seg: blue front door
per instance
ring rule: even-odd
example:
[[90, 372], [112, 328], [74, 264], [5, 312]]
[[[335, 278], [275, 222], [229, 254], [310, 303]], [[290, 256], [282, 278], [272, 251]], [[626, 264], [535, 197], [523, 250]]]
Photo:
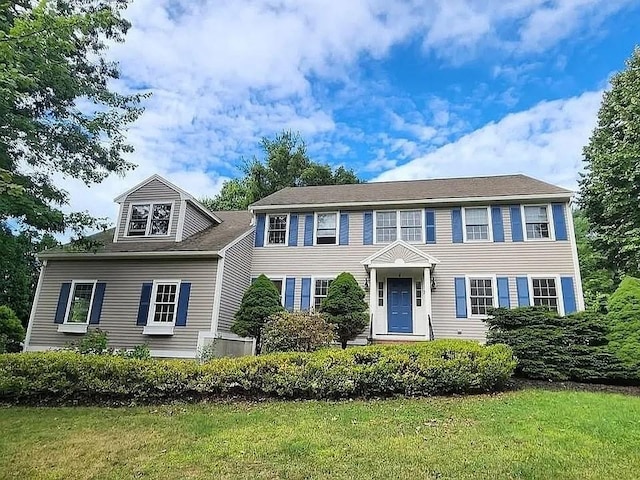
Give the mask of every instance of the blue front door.
[[386, 281], [388, 286], [387, 296], [388, 312], [387, 310], [388, 326], [389, 333], [412, 333], [412, 279], [390, 278]]

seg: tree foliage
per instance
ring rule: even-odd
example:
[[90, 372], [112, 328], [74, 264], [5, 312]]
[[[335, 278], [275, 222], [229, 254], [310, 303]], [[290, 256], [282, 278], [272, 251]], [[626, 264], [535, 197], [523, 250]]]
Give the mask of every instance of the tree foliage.
[[261, 343], [262, 329], [271, 316], [284, 310], [281, 304], [280, 294], [271, 280], [264, 275], [260, 275], [249, 287], [244, 295], [239, 309], [235, 315], [234, 322], [231, 328], [232, 332], [243, 337], [251, 337], [256, 339], [257, 352], [260, 353]]
[[17, 352], [21, 351], [21, 343], [25, 337], [25, 330], [20, 321], [12, 309], [5, 305], [0, 305], [0, 353], [11, 352]]
[[334, 169], [329, 165], [315, 162], [310, 159], [308, 155], [306, 145], [300, 134], [289, 131], [283, 131], [272, 139], [263, 138], [260, 145], [265, 158], [261, 160], [254, 158], [243, 166], [243, 178], [230, 180], [225, 182], [220, 193], [215, 197], [201, 200], [207, 207], [213, 210], [244, 210], [252, 203], [286, 187], [346, 184], [361, 183], [354, 172], [341, 166]]
[[326, 321], [322, 315], [308, 312], [280, 312], [271, 316], [264, 328], [263, 335], [263, 353], [292, 351], [299, 352], [311, 352], [330, 345], [335, 340], [335, 327]]
[[59, 176], [77, 178], [88, 184], [99, 182], [111, 173], [123, 173], [133, 167], [123, 156], [133, 148], [125, 140], [125, 127], [139, 116], [142, 95], [123, 95], [110, 89], [110, 82], [119, 76], [117, 65], [106, 60], [104, 55], [107, 43], [122, 41], [130, 25], [121, 15], [129, 0], [0, 0], [0, 221], [12, 219], [27, 227], [50, 232], [61, 232], [88, 217], [66, 217], [60, 208], [68, 202], [68, 195], [59, 185]]
[[364, 300], [365, 293], [351, 273], [343, 272], [332, 282], [328, 290], [326, 298], [322, 301], [321, 308], [321, 312], [325, 314], [329, 322], [335, 324], [336, 328], [336, 334], [341, 344], [342, 348], [346, 348], [348, 342], [355, 339], [365, 328], [369, 322], [369, 317], [367, 313], [368, 306]]
[[609, 348], [623, 363], [626, 367], [640, 375], [640, 279], [626, 276], [609, 299], [607, 319], [611, 328], [609, 335]]
[[624, 70], [614, 75], [611, 80], [611, 89], [605, 93], [598, 115], [598, 123], [584, 151], [585, 172], [580, 181], [580, 205], [590, 223], [594, 248], [603, 255], [611, 269], [619, 275], [624, 273], [636, 276], [640, 271], [640, 47], [636, 47]]

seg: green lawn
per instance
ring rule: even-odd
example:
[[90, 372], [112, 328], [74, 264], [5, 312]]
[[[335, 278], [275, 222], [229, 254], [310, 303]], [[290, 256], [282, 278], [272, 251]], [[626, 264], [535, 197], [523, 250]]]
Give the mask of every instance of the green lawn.
[[285, 478], [289, 479], [326, 478], [370, 479], [375, 478], [518, 478], [631, 479], [640, 477], [640, 398], [613, 394], [527, 390], [490, 396], [376, 401], [324, 402], [277, 402], [122, 408], [0, 408], [0, 478], [112, 478], [209, 478], [224, 479]]

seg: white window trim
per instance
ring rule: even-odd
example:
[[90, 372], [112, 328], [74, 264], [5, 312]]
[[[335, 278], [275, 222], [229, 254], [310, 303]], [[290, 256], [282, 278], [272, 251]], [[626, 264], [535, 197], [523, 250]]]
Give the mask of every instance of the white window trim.
[[[490, 207], [478, 206], [474, 207], [470, 206], [471, 207], [463, 207], [462, 210], [463, 237], [463, 243], [493, 243], [493, 230], [492, 213]], [[483, 208], [487, 210], [488, 225], [488, 239], [468, 239], [467, 236], [466, 212], [467, 208], [472, 209], [481, 209]]]
[[[329, 211], [325, 212], [324, 211], [320, 212], [314, 212], [314, 221], [313, 244], [314, 246], [318, 245], [323, 246], [332, 246], [339, 245], [340, 227], [340, 212], [336, 211]], [[336, 214], [336, 240], [334, 244], [318, 244], [317, 241], [318, 219], [318, 214]]]
[[[169, 335], [173, 334], [173, 330], [177, 318], [179, 301], [180, 299], [180, 287], [183, 280], [171, 279], [161, 279], [157, 280], [154, 280], [151, 294], [149, 310], [146, 324], [143, 330], [143, 334]], [[154, 321], [156, 306], [155, 300], [157, 295], [157, 290], [159, 285], [169, 285], [174, 283], [176, 286], [176, 293], [174, 317], [173, 322], [158, 322]]]
[[537, 274], [533, 275], [528, 275], [529, 303], [530, 306], [534, 306], [533, 279], [554, 279], [556, 283], [556, 287], [558, 308], [558, 313], [561, 317], [565, 315], [564, 306], [564, 300], [561, 281], [561, 276], [556, 274]]
[[[521, 210], [522, 228], [522, 232], [524, 241], [538, 242], [542, 242], [555, 241], [555, 232], [553, 216], [551, 205], [552, 204], [540, 203], [534, 204], [523, 204], [520, 206]], [[544, 206], [547, 210], [547, 219], [549, 226], [549, 238], [528, 238], [526, 228], [525, 207], [542, 207]]]
[[[286, 282], [287, 276], [283, 276], [282, 274], [273, 274], [273, 275], [266, 273], [261, 274], [264, 275], [271, 281], [276, 280], [281, 280], [282, 282], [281, 290], [280, 295], [281, 299], [281, 303], [284, 307], [285, 303]], [[251, 276], [251, 283], [257, 279], [259, 275], [257, 276]], [[295, 291], [294, 294], [295, 296]]]
[[[171, 233], [175, 208], [175, 201], [171, 200], [161, 201], [155, 200], [157, 201], [131, 201], [128, 205], [127, 221], [125, 225], [124, 238], [159, 238], [170, 237]], [[149, 233], [152, 221], [153, 210], [153, 206], [159, 204], [171, 204], [171, 212], [169, 220], [169, 227], [166, 235], [150, 235]], [[145, 231], [145, 235], [129, 235], [129, 230], [133, 208], [136, 205], [146, 205], [150, 205], [149, 217], [148, 217]]]
[[[67, 305], [65, 310], [64, 325], [88, 325], [95, 296], [97, 280], [72, 280]], [[87, 318], [85, 322], [81, 323], [77, 322], [68, 322], [68, 318], [73, 298], [74, 291], [77, 284], [93, 284], [92, 291]]]
[[493, 274], [474, 274], [465, 276], [466, 290], [467, 318], [485, 318], [488, 316], [485, 314], [471, 314], [471, 280], [482, 280], [491, 279], [492, 284], [493, 307], [498, 308], [497, 275]]
[[335, 280], [338, 275], [336, 274], [334, 275], [328, 274], [324, 275], [314, 276], [311, 277], [311, 281], [310, 302], [309, 311], [315, 312], [315, 288], [316, 280]]
[[[373, 213], [373, 226], [374, 244], [387, 245], [399, 240], [409, 244], [419, 245], [425, 243], [426, 228], [425, 215], [425, 208], [409, 208], [407, 209], [402, 209], [396, 210], [392, 209], [376, 210]], [[420, 240], [414, 241], [403, 240], [401, 237], [402, 227], [401, 229], [400, 212], [410, 212], [412, 211], [419, 211], [420, 213], [421, 224], [420, 228], [421, 236]], [[378, 213], [387, 213], [390, 212], [396, 212], [396, 239], [388, 242], [378, 241], [377, 236], [377, 217]]]
[[[265, 224], [263, 244], [266, 247], [278, 247], [289, 246], [290, 219], [290, 213], [274, 213], [270, 214], [265, 214]], [[272, 244], [268, 242], [269, 236], [269, 220], [271, 216], [286, 216], [285, 242], [281, 244]]]

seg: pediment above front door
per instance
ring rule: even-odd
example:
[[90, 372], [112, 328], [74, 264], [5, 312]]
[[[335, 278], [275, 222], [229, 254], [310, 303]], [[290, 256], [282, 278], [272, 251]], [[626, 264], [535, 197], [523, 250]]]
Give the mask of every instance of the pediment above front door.
[[401, 240], [397, 240], [381, 249], [361, 262], [365, 267], [417, 267], [430, 268], [436, 264], [440, 263], [438, 259], [420, 250], [414, 246]]

